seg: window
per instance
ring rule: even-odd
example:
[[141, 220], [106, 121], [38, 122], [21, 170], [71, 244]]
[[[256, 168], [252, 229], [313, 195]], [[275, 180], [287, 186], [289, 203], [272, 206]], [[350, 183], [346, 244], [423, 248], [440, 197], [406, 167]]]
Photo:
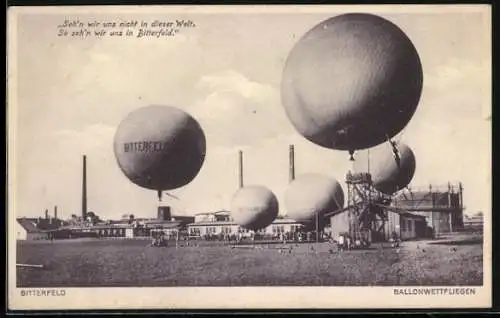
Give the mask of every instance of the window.
[[208, 227], [207, 229], [207, 233], [211, 234], [215, 234], [216, 232], [216, 227]]
[[190, 228], [190, 235], [200, 235], [200, 229], [198, 228]]
[[413, 221], [412, 220], [408, 220], [408, 231], [410, 231], [411, 233], [412, 229], [412, 225]]
[[284, 231], [284, 226], [282, 225], [280, 226], [276, 225], [272, 227], [272, 232], [275, 233], [283, 233]]

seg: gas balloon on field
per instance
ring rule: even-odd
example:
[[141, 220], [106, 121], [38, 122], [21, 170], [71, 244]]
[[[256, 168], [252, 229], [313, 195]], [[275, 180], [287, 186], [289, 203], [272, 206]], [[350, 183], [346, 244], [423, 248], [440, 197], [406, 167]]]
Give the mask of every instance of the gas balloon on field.
[[254, 186], [246, 186], [239, 189], [233, 196], [231, 204], [231, 210], [232, 216], [235, 222], [242, 227], [254, 231], [265, 228], [275, 220], [278, 214], [279, 206], [277, 198], [272, 191], [265, 187], [256, 185]]
[[285, 193], [285, 203], [287, 210], [287, 215], [296, 221], [308, 224], [314, 221], [316, 217], [322, 220], [324, 213], [333, 212], [342, 208], [344, 204], [344, 193], [340, 184], [336, 179], [321, 174], [313, 173], [307, 173], [299, 177], [291, 182]]

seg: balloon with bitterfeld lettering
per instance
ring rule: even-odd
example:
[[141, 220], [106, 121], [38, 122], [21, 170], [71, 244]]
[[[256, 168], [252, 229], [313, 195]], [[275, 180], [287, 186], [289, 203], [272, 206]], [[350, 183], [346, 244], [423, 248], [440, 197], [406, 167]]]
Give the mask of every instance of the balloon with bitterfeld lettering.
[[128, 179], [135, 184], [144, 188], [158, 191], [175, 189], [184, 186], [192, 181], [198, 174], [204, 162], [206, 149], [206, 139], [203, 131], [199, 124], [191, 115], [177, 108], [169, 106], [152, 105], [143, 107], [131, 112], [119, 125], [114, 137], [114, 153], [118, 164], [121, 170]]
[[273, 192], [264, 186], [255, 185], [251, 185], [240, 188], [234, 195], [231, 204], [231, 213], [234, 221], [241, 227], [255, 231], [266, 227], [274, 221], [278, 214], [279, 205], [276, 197]]
[[372, 14], [355, 13], [339, 15], [321, 22], [308, 31], [294, 46], [287, 57], [282, 75], [281, 96], [283, 106], [289, 119], [297, 131], [308, 140], [320, 146], [332, 149], [354, 151], [375, 146], [398, 134], [408, 123], [417, 109], [423, 86], [423, 74], [421, 62], [415, 47], [406, 34], [398, 26], [383, 18]]

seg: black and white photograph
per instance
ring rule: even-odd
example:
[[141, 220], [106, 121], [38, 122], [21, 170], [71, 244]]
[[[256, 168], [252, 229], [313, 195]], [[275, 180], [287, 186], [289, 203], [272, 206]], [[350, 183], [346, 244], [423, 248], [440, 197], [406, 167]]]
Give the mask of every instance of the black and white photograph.
[[310, 6], [164, 6], [132, 7], [10, 7], [8, 14], [8, 267], [9, 305], [10, 309], [243, 308], [386, 308], [487, 307], [491, 305], [491, 9], [488, 5]]

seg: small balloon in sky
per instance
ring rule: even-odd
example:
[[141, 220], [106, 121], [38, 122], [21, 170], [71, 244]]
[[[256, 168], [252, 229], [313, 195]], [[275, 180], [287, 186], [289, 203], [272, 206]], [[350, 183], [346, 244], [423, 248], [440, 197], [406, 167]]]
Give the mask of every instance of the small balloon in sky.
[[403, 143], [399, 142], [399, 143], [394, 144], [394, 148], [388, 145], [384, 145], [383, 147], [377, 147], [372, 153], [370, 160], [375, 163], [371, 170], [372, 180], [374, 188], [383, 193], [391, 195], [408, 186], [414, 175], [416, 168], [416, 161], [415, 156], [410, 147]]

